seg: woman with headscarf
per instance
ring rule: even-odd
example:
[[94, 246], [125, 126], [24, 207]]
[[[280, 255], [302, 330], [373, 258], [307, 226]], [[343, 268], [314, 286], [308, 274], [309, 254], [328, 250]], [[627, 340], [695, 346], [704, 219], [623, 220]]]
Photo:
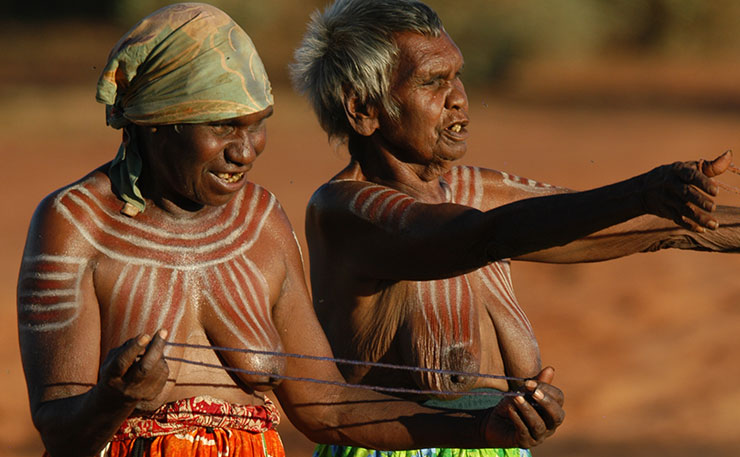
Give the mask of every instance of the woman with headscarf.
[[[97, 99], [106, 105], [107, 124], [124, 132], [116, 159], [42, 200], [31, 221], [18, 281], [18, 330], [33, 419], [50, 456], [74, 455], [279, 456], [284, 453], [275, 427], [280, 417], [265, 391], [273, 390], [293, 424], [314, 441], [388, 449], [441, 445], [463, 447], [533, 446], [543, 440], [563, 418], [561, 391], [543, 380], [530, 380], [519, 395], [508, 397], [495, 409], [480, 413], [441, 411], [343, 384], [311, 305], [293, 230], [274, 196], [245, 177], [266, 143], [265, 120], [271, 115], [273, 102], [268, 78], [249, 36], [222, 11], [207, 5], [190, 3], [167, 6], [140, 21], [115, 46], [98, 84]], [[322, 382], [303, 382], [308, 376]], [[298, 352], [306, 357], [285, 357]]]

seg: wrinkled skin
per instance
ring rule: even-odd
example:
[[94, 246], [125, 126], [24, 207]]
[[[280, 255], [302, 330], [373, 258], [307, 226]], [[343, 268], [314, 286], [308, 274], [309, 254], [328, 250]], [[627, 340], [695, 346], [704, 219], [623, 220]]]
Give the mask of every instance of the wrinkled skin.
[[[553, 385], [553, 369], [542, 367], [538, 345], [530, 324], [514, 296], [507, 259], [560, 263], [604, 260], [663, 247], [733, 251], [740, 247], [740, 212], [734, 208], [716, 209], [713, 200], [719, 190], [712, 178], [724, 172], [733, 160], [729, 153], [707, 162], [676, 162], [609, 186], [580, 192], [517, 177], [506, 173], [455, 164], [465, 154], [468, 135], [468, 100], [460, 78], [463, 56], [447, 34], [430, 38], [410, 31], [394, 35], [400, 54], [390, 82], [391, 97], [400, 106], [398, 119], [376, 106], [364, 105], [350, 88], [345, 96], [345, 113], [353, 130], [348, 141], [351, 163], [312, 195], [307, 211], [306, 226], [315, 309], [335, 353], [341, 357], [428, 368], [536, 379], [539, 387], [527, 382], [454, 374], [410, 373], [382, 368], [340, 367], [344, 377], [353, 382], [462, 393], [472, 388], [489, 387], [505, 391], [524, 391], [525, 397], [505, 397], [490, 415], [508, 419], [510, 426], [488, 432], [517, 447], [537, 446], [563, 422], [563, 393]], [[439, 392], [435, 395], [444, 398], [450, 394]]]

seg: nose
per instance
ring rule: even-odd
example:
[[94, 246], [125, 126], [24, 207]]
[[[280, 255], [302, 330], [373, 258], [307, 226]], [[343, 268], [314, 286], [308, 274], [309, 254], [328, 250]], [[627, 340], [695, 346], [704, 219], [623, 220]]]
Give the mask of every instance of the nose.
[[452, 80], [451, 88], [446, 100], [446, 109], [460, 109], [467, 112], [468, 106], [468, 100], [466, 92], [464, 86], [462, 82], [458, 77], [453, 82]]
[[225, 149], [225, 154], [227, 161], [231, 162], [238, 165], [248, 165], [256, 159], [256, 153], [252, 137], [247, 128], [239, 129], [233, 140]]

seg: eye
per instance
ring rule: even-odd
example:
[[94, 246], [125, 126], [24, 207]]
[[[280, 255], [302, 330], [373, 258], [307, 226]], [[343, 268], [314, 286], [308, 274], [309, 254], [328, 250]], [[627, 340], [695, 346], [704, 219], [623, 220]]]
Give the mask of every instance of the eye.
[[264, 127], [265, 123], [266, 117], [264, 117], [257, 122], [256, 122], [250, 125], [249, 125], [248, 129], [250, 133], [254, 133], [258, 132]]
[[214, 123], [209, 125], [209, 127], [214, 134], [221, 135], [227, 135], [231, 133], [235, 130], [234, 126], [228, 123]]
[[438, 76], [437, 76], [424, 81], [421, 85], [431, 87], [435, 86], [439, 86], [443, 81], [443, 78]]

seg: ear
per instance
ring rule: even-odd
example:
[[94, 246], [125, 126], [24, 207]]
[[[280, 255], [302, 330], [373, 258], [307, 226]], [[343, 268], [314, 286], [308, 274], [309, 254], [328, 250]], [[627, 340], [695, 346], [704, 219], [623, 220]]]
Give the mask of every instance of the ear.
[[379, 127], [378, 114], [378, 110], [375, 106], [371, 106], [360, 102], [359, 98], [353, 90], [348, 90], [345, 94], [343, 106], [349, 123], [355, 132], [363, 136], [371, 136]]

